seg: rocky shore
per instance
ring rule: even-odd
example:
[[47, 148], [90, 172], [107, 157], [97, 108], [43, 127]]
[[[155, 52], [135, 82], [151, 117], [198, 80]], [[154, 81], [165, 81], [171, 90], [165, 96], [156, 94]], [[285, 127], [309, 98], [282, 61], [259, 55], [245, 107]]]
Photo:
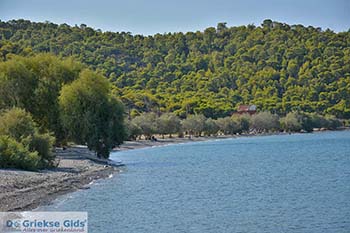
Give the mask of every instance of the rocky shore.
[[[24, 171], [15, 169], [0, 169], [0, 211], [20, 211], [33, 209], [41, 205], [48, 204], [58, 196], [70, 192], [80, 189], [86, 189], [88, 184], [94, 180], [108, 177], [112, 174], [120, 171], [119, 164], [109, 160], [97, 159], [95, 155], [83, 147], [73, 147], [66, 150], [56, 150], [57, 158], [59, 161], [59, 167], [35, 172]], [[153, 141], [147, 140], [127, 141], [113, 151], [119, 151], [149, 147], [162, 146], [166, 145], [209, 140], [231, 138], [237, 136], [220, 136], [216, 137], [209, 137], [175, 138], [158, 139]], [[265, 135], [272, 135], [270, 134], [260, 134], [260, 136]], [[257, 136], [255, 135], [241, 135], [244, 136]], [[287, 134], [285, 133], [276, 133], [279, 134]]]
[[108, 161], [98, 160], [90, 160], [95, 156], [85, 148], [71, 148], [66, 150], [57, 151], [57, 158], [59, 161], [59, 166], [55, 168], [44, 170], [37, 172], [24, 171], [15, 169], [0, 169], [0, 211], [20, 211], [33, 209], [40, 205], [46, 204], [55, 199], [57, 196], [83, 188], [87, 188], [87, 185], [94, 180], [107, 177], [113, 173], [118, 172], [119, 168], [115, 166], [108, 165]]
[[[0, 169], [0, 212], [5, 211], [21, 211], [34, 209], [40, 205], [48, 204], [60, 195], [75, 191], [79, 189], [86, 189], [88, 184], [95, 180], [108, 177], [112, 174], [120, 171], [120, 164], [114, 162], [110, 160], [97, 159], [95, 155], [83, 147], [73, 147], [65, 150], [60, 149], [56, 149], [56, 153], [59, 163], [58, 167], [37, 172], [33, 172], [14, 169]], [[197, 138], [175, 138], [159, 139], [156, 141], [145, 140], [131, 141], [126, 142], [114, 151], [118, 151], [173, 144], [184, 143], [194, 141], [204, 141], [214, 138], [202, 137]]]

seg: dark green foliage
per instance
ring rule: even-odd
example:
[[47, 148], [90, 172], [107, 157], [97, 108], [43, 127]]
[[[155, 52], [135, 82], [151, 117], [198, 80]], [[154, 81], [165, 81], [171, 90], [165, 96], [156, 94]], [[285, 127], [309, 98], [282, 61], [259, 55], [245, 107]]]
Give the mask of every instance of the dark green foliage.
[[170, 136], [170, 138], [172, 134], [179, 133], [181, 129], [181, 122], [180, 120], [175, 114], [171, 113], [165, 113], [159, 117], [157, 122], [158, 126], [158, 132], [163, 135], [165, 134], [169, 134]]
[[112, 148], [121, 144], [126, 136], [123, 121], [123, 115], [124, 111], [121, 103], [111, 95], [111, 90], [109, 82], [102, 76], [88, 70], [84, 70], [80, 74], [78, 79], [69, 84], [65, 85], [62, 89], [59, 101], [61, 112], [61, 119], [69, 138], [77, 143], [83, 144], [87, 144], [88, 148], [97, 152], [97, 156], [107, 158]]
[[327, 127], [328, 129], [332, 129], [333, 130], [343, 126], [343, 123], [338, 119], [333, 116], [328, 116], [326, 117], [327, 123]]
[[34, 135], [34, 134], [36, 130], [36, 126], [33, 120], [31, 115], [26, 112], [25, 110], [18, 108], [13, 108], [5, 111], [1, 113], [0, 118], [0, 135], [6, 135], [11, 137], [18, 141], [20, 141], [30, 136]]
[[217, 125], [216, 121], [211, 118], [207, 118], [209, 119], [206, 119], [205, 123], [204, 132], [206, 136], [216, 135], [217, 134], [219, 130], [219, 126]]
[[64, 137], [62, 127], [59, 120], [59, 112], [58, 99], [59, 93], [63, 85], [72, 81], [77, 78], [82, 68], [81, 64], [74, 62], [70, 59], [64, 60], [63, 61], [54, 56], [46, 54], [40, 54], [36, 56], [27, 58], [16, 56], [0, 64], [0, 109], [9, 108], [14, 106], [22, 108], [31, 113], [35, 121], [39, 124], [41, 129], [52, 131], [60, 142]]
[[[58, 25], [51, 23], [34, 23], [23, 20], [0, 22], [0, 59], [7, 60], [14, 54], [29, 55], [40, 52], [49, 52], [62, 56], [73, 56], [90, 67], [103, 73], [118, 88], [117, 92], [131, 113], [140, 112], [173, 112], [183, 118], [190, 114], [200, 114], [214, 118], [229, 116], [240, 103], [255, 103], [260, 111], [268, 111], [283, 115], [293, 111], [314, 112], [321, 114], [332, 114], [339, 118], [350, 118], [350, 32], [335, 33], [329, 30], [323, 31], [319, 28], [290, 25], [265, 19], [261, 27], [251, 26], [229, 27], [224, 23], [219, 23], [216, 28], [210, 27], [201, 32], [159, 34], [152, 36], [133, 35], [126, 33], [103, 32], [87, 27], [71, 27], [65, 24]], [[30, 73], [20, 71], [27, 66], [20, 63], [12, 65], [19, 80], [26, 80], [21, 85], [35, 85], [35, 77]], [[17, 96], [26, 96], [28, 92], [24, 88]], [[29, 106], [31, 101], [30, 97], [22, 103]], [[5, 101], [17, 101], [10, 98]], [[35, 120], [37, 115], [33, 113]]]
[[126, 131], [127, 137], [127, 139], [132, 140], [136, 140], [138, 136], [142, 135], [143, 133], [140, 127], [133, 122], [129, 120], [125, 122]]
[[[37, 169], [45, 167], [53, 166], [55, 157], [52, 151], [55, 138], [48, 133], [40, 133], [38, 128], [32, 118], [31, 115], [22, 109], [16, 108], [8, 109], [0, 115], [0, 135], [4, 138], [8, 137], [10, 139], [2, 139], [5, 147], [5, 143], [13, 153], [18, 153], [18, 155], [14, 154], [12, 156], [12, 161], [23, 159], [23, 163], [16, 162], [19, 168], [28, 169]], [[10, 167], [15, 167], [13, 163]], [[13, 144], [12, 140], [17, 141]], [[0, 165], [5, 167], [9, 165]], [[31, 159], [34, 161], [29, 161]], [[28, 163], [27, 165], [23, 164]]]
[[224, 118], [220, 118], [216, 120], [216, 123], [219, 127], [219, 129], [223, 134], [228, 135], [232, 135], [240, 132], [241, 131], [240, 124], [232, 118], [230, 117], [226, 117]]
[[286, 131], [291, 132], [298, 132], [302, 129], [303, 123], [302, 117], [297, 113], [295, 112], [290, 112], [284, 117], [280, 119], [281, 127], [283, 129]]
[[322, 129], [320, 128], [327, 129], [336, 129], [339, 127], [343, 126], [343, 123], [338, 119], [333, 116], [326, 116], [326, 117], [312, 113], [303, 113], [301, 114], [302, 122], [302, 128], [307, 131], [310, 132], [315, 128]]
[[37, 170], [40, 166], [41, 161], [39, 156], [37, 152], [30, 152], [24, 145], [12, 138], [8, 136], [0, 135], [0, 168], [16, 168], [28, 170]]
[[237, 122], [239, 129], [239, 133], [246, 132], [248, 132], [250, 127], [250, 124], [251, 116], [247, 114], [244, 114], [240, 115], [236, 115], [232, 116], [232, 119], [236, 122]]
[[276, 115], [266, 111], [264, 112], [260, 112], [252, 116], [251, 121], [251, 128], [255, 129], [258, 132], [275, 131], [279, 129], [280, 125], [279, 121], [279, 117]]
[[134, 118], [131, 123], [136, 126], [141, 130], [141, 134], [145, 135], [147, 139], [150, 139], [153, 134], [157, 133], [161, 133], [159, 130], [157, 122], [157, 116], [156, 114], [151, 112], [152, 113], [144, 113]]
[[42, 134], [35, 132], [34, 134], [22, 140], [22, 143], [28, 147], [29, 151], [36, 151], [40, 157], [42, 167], [51, 167], [55, 165], [55, 156], [52, 152], [55, 139], [50, 133], [46, 133]]
[[205, 130], [205, 126], [206, 120], [205, 116], [201, 114], [197, 115], [190, 115], [185, 119], [181, 122], [183, 130], [187, 132], [188, 134], [197, 136], [201, 136], [202, 132]]

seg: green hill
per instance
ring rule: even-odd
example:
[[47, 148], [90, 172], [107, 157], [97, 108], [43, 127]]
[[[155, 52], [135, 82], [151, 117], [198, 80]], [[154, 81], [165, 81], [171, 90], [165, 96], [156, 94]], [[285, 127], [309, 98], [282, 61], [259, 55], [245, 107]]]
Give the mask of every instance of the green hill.
[[133, 35], [126, 32], [104, 32], [82, 25], [73, 27], [66, 24], [59, 25], [48, 22], [36, 23], [25, 20], [14, 20], [0, 23], [0, 60], [9, 60], [12, 54], [27, 56], [38, 53], [47, 52], [64, 57], [71, 56], [106, 76], [116, 87], [115, 93], [121, 98], [131, 114], [153, 111], [160, 112], [174, 112], [183, 118], [188, 114], [201, 113], [208, 117], [221, 117], [232, 114], [239, 104], [256, 104], [259, 110], [266, 110], [283, 115], [289, 112], [297, 110], [322, 114], [333, 114], [340, 118], [350, 118], [350, 32], [335, 32], [309, 26], [292, 25], [266, 20], [259, 26], [250, 25], [237, 27], [227, 27], [225, 23], [219, 23], [216, 28], [210, 27], [201, 32], [158, 34], [151, 36]]

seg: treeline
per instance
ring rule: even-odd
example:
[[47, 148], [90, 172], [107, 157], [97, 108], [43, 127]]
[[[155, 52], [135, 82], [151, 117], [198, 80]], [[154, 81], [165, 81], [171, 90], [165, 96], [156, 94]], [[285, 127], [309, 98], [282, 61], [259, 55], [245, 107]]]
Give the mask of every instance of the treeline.
[[343, 126], [343, 122], [333, 116], [323, 116], [312, 113], [294, 112], [290, 112], [284, 117], [280, 117], [276, 114], [268, 112], [260, 112], [254, 115], [244, 114], [240, 115], [236, 114], [235, 115], [217, 119], [207, 118], [203, 114], [195, 115], [189, 115], [186, 119], [181, 119], [173, 113], [168, 113], [158, 116], [154, 113], [144, 113], [126, 122], [128, 138], [134, 140], [143, 136], [147, 139], [153, 139], [153, 135], [160, 135], [164, 138], [165, 134], [171, 137], [176, 134], [181, 138], [185, 135], [192, 136], [210, 136], [225, 135], [248, 134], [257, 134], [277, 132], [312, 132], [315, 128], [320, 129], [328, 129], [333, 130]]
[[50, 22], [36, 23], [25, 20], [12, 20], [7, 22], [0, 22], [0, 59], [7, 60], [14, 54], [26, 56], [41, 52], [48, 52], [64, 57], [71, 56], [106, 76], [116, 88], [116, 93], [123, 101], [132, 117], [144, 112], [157, 112], [157, 114], [172, 112], [184, 119], [187, 115], [200, 114], [212, 118], [224, 117], [232, 114], [239, 104], [254, 104], [262, 111], [267, 111], [283, 115], [294, 111], [334, 115], [339, 118], [350, 118], [350, 31], [337, 33], [312, 26], [292, 25], [266, 20], [259, 26], [250, 25], [228, 28], [225, 22], [198, 32], [158, 34], [151, 36], [133, 35], [127, 32], [104, 32], [89, 27], [83, 24], [79, 26], [59, 25]]
[[54, 165], [53, 145], [64, 145], [68, 142], [72, 142], [87, 145], [89, 149], [96, 151], [97, 156], [107, 158], [111, 149], [122, 143], [126, 136], [124, 125], [124, 109], [122, 103], [118, 100], [111, 84], [104, 76], [90, 70], [85, 66], [70, 59], [62, 60], [54, 56], [46, 54], [40, 54], [33, 57], [26, 57], [14, 56], [4, 62], [0, 62], [0, 167], [14, 167], [33, 170]]

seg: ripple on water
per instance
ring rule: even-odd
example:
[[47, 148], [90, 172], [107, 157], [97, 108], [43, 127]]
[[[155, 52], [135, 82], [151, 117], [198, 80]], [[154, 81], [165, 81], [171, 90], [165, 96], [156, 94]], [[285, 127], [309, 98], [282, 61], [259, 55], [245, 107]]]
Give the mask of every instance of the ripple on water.
[[264, 232], [327, 233], [331, 232], [346, 233], [350, 232], [350, 131], [309, 134], [255, 137], [219, 140], [126, 151], [114, 153], [112, 159], [122, 160], [126, 165], [124, 172], [92, 185], [90, 189], [76, 192], [52, 205], [40, 208], [47, 210], [76, 210], [89, 212], [89, 232], [201, 232]]

